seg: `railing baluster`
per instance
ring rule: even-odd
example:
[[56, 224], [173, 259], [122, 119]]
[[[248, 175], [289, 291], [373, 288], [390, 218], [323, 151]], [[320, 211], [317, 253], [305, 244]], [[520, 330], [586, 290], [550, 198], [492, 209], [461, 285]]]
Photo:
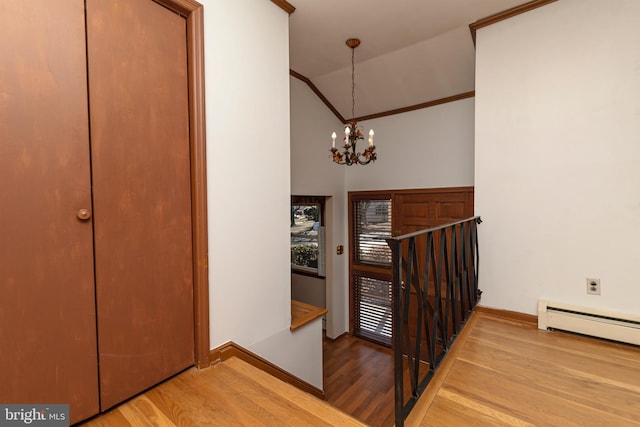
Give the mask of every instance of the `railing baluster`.
[[429, 320], [431, 326], [429, 340], [429, 357], [430, 371], [434, 371], [435, 360], [436, 356], [438, 327], [437, 320], [437, 316], [439, 309], [439, 291], [438, 282], [440, 278], [438, 274], [435, 244], [432, 233], [428, 233], [431, 238], [430, 250], [430, 260], [429, 267], [433, 276], [432, 287], [433, 285], [434, 300], [431, 307]]
[[481, 293], [478, 286], [479, 262], [480, 261], [479, 254], [479, 247], [477, 230], [477, 226], [482, 222], [479, 216], [473, 223], [472, 246], [475, 250], [475, 263], [473, 263], [474, 283], [474, 301], [477, 301], [479, 298]]
[[474, 257], [474, 249], [472, 240], [472, 233], [475, 223], [473, 222], [467, 225], [467, 233], [465, 237], [465, 249], [466, 247], [465, 257], [466, 261], [465, 266], [465, 271], [467, 276], [467, 280], [466, 284], [467, 288], [467, 292], [469, 299], [469, 303], [468, 310], [471, 311], [477, 299], [475, 288]]
[[[416, 361], [419, 361], [420, 325], [420, 320], [423, 315], [423, 311], [420, 305], [420, 283], [414, 282], [414, 276], [417, 266], [416, 239], [411, 237], [408, 242], [407, 266], [405, 287], [404, 292], [404, 303], [407, 310], [405, 317], [405, 328], [406, 332], [405, 342], [408, 360], [408, 366], [410, 375], [411, 387], [411, 395], [414, 395], [418, 385], [419, 370]], [[411, 301], [411, 287], [415, 287], [417, 302], [417, 319], [418, 317], [415, 348], [412, 354], [411, 342], [410, 341], [408, 320]]]
[[404, 332], [402, 321], [403, 316], [402, 303], [402, 291], [401, 287], [402, 277], [402, 255], [401, 250], [402, 240], [392, 239], [387, 239], [387, 242], [390, 247], [392, 256], [392, 305], [393, 309], [392, 318], [392, 330], [394, 377], [394, 396], [395, 426], [400, 427], [404, 425], [404, 417], [403, 410], [404, 406], [403, 391], [403, 359], [402, 344]]
[[448, 335], [448, 326], [445, 322], [445, 315], [444, 313], [447, 308], [445, 304], [442, 303], [442, 294], [443, 278], [445, 281], [445, 298], [447, 298], [449, 284], [447, 282], [446, 277], [448, 273], [445, 268], [445, 262], [447, 258], [447, 247], [446, 228], [443, 228], [440, 232], [440, 244], [438, 260], [438, 279], [437, 284], [438, 294], [436, 298], [439, 305], [438, 310], [438, 324], [440, 333], [442, 349], [443, 349], [433, 360], [435, 370], [439, 364], [442, 356], [447, 347]]
[[428, 300], [429, 289], [432, 273], [431, 263], [432, 257], [433, 237], [431, 233], [426, 235], [425, 250], [425, 265], [423, 278], [424, 290], [423, 294], [425, 299], [421, 303], [423, 304], [425, 316], [423, 319], [423, 323], [425, 331], [426, 351], [429, 365], [431, 363], [431, 356], [434, 352], [432, 337], [432, 325], [430, 324], [431, 316], [433, 309]]
[[467, 223], [461, 224], [460, 242], [461, 246], [460, 257], [460, 281], [459, 286], [461, 299], [460, 310], [461, 317], [466, 317], [465, 312], [466, 314], [471, 306], [471, 301], [473, 301], [472, 295], [469, 294], [470, 287], [469, 289], [468, 261], [467, 230], [468, 230]]
[[[387, 239], [392, 255], [392, 315], [395, 394], [395, 426], [402, 427], [406, 418], [424, 390], [477, 303], [481, 292], [478, 287], [479, 249], [477, 225], [481, 223], [480, 217], [473, 217], [466, 220], [402, 236]], [[408, 401], [404, 402], [405, 356], [411, 390]], [[424, 259], [419, 259], [418, 236], [425, 236]], [[411, 309], [415, 310], [415, 324], [409, 325]], [[420, 366], [425, 362], [429, 364], [428, 371], [421, 373]], [[434, 235], [439, 231], [440, 243], [436, 249]], [[426, 344], [427, 361], [423, 357], [423, 336]], [[411, 290], [415, 292], [415, 306], [411, 305]], [[430, 286], [433, 286], [433, 302], [429, 296]], [[443, 285], [445, 290], [444, 301], [442, 293]], [[438, 350], [438, 338], [442, 347]], [[411, 344], [412, 337], [416, 341]]]
[[458, 332], [458, 312], [456, 303], [458, 299], [459, 264], [458, 255], [457, 232], [457, 226], [451, 226], [451, 258], [449, 271], [450, 271], [452, 301], [448, 301], [448, 310], [450, 311], [452, 335], [456, 335]]

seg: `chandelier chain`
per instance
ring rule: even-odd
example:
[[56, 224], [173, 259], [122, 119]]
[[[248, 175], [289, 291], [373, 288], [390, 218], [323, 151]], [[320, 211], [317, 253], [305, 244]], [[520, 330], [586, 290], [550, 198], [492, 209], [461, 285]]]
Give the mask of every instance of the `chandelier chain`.
[[355, 59], [354, 61], [355, 55], [355, 49], [353, 46], [352, 51], [352, 103], [352, 121], [355, 121]]

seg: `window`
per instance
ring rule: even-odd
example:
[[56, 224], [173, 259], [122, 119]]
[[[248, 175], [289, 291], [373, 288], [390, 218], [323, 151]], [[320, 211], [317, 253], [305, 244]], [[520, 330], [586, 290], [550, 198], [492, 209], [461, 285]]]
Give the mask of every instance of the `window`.
[[292, 196], [290, 217], [291, 253], [291, 265], [292, 271], [299, 273], [321, 276], [325, 276], [325, 266], [324, 221], [323, 217], [324, 205], [324, 197], [298, 196]]
[[392, 308], [391, 304], [392, 298], [392, 289], [390, 280], [386, 280], [358, 275], [354, 275], [355, 305], [355, 317], [354, 334], [385, 345], [391, 345], [392, 331]]
[[391, 289], [391, 251], [385, 239], [392, 237], [392, 200], [389, 195], [380, 193], [374, 194], [370, 193], [358, 194], [350, 193], [351, 240], [353, 249], [350, 265], [351, 279], [350, 296], [351, 300], [350, 311], [352, 318], [351, 328], [355, 335], [387, 346], [391, 345], [392, 300]]
[[370, 263], [387, 266], [391, 266], [391, 252], [386, 239], [391, 237], [391, 200], [360, 200], [354, 202], [355, 226], [354, 242], [356, 247], [356, 262], [365, 263]]

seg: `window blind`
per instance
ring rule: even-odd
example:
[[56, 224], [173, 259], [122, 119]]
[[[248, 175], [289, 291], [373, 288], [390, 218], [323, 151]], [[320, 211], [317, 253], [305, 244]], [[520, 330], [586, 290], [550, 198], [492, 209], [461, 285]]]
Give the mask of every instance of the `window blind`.
[[377, 264], [387, 266], [391, 266], [391, 251], [385, 239], [391, 237], [391, 199], [387, 200], [362, 200], [354, 202], [355, 224], [354, 230], [355, 254], [355, 258], [356, 262]]
[[356, 275], [354, 279], [355, 320], [354, 333], [358, 336], [389, 346], [391, 345], [392, 329], [392, 296], [391, 281]]

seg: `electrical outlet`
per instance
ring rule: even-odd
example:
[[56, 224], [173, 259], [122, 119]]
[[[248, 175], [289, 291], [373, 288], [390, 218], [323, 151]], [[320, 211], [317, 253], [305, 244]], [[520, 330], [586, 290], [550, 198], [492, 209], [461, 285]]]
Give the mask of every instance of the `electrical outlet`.
[[587, 294], [600, 295], [601, 293], [601, 288], [600, 279], [594, 278], [587, 278], [586, 280], [586, 284]]

